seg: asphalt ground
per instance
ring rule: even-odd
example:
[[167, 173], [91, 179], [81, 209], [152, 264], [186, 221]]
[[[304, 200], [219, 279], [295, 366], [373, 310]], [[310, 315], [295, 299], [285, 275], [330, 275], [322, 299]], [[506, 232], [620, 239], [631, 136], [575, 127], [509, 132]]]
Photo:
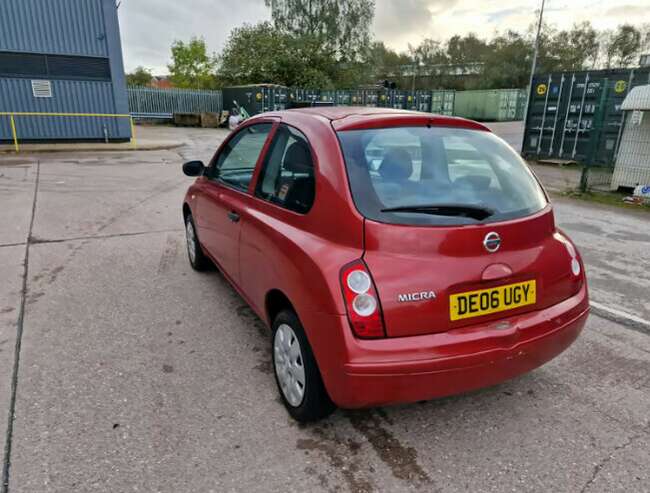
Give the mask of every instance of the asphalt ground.
[[581, 492], [650, 491], [650, 335], [625, 315], [650, 320], [650, 216], [565, 200], [555, 202], [558, 223], [576, 240], [585, 258], [593, 300], [603, 307], [625, 313], [618, 318], [606, 310], [591, 315], [581, 338], [564, 354], [536, 371], [500, 385], [464, 395], [417, 404], [351, 412], [338, 411], [328, 420], [308, 427], [295, 424], [280, 405], [270, 362], [268, 331], [218, 272], [199, 274], [190, 269], [186, 257], [180, 211], [182, 196], [191, 180], [181, 175], [180, 162], [191, 158], [208, 159], [224, 133], [211, 130], [165, 130], [180, 134], [189, 144], [175, 151], [0, 156], [0, 389], [0, 443], [9, 445], [4, 456], [4, 471], [10, 492], [105, 492], [446, 491], [572, 491]]

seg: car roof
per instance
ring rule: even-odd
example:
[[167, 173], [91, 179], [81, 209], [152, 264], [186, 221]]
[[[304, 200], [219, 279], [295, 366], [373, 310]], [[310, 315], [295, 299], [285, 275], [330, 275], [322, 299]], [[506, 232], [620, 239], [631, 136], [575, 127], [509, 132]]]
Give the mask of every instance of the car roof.
[[408, 114], [417, 113], [411, 111], [388, 108], [357, 106], [318, 106], [312, 107], [293, 109], [287, 111], [304, 113], [305, 114], [317, 115], [330, 120], [337, 120], [351, 116], [387, 114], [386, 115]]
[[477, 130], [490, 131], [487, 127], [480, 123], [462, 118], [442, 115], [390, 108], [355, 106], [319, 106], [315, 107], [301, 108], [274, 112], [266, 115], [278, 116], [284, 120], [290, 121], [293, 116], [310, 117], [328, 120], [336, 131], [344, 130], [378, 128], [389, 126], [430, 125], [434, 126], [463, 128]]

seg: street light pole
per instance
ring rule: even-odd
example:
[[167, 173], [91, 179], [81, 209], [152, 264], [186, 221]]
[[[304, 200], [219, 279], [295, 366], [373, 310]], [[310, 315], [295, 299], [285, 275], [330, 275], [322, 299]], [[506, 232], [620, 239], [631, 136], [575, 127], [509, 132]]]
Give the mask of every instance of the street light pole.
[[541, 8], [540, 12], [537, 32], [534, 45], [534, 51], [532, 64], [529, 82], [528, 91], [528, 96], [526, 102], [526, 110], [524, 114], [526, 119], [527, 117], [532, 94], [532, 87], [533, 81], [537, 66], [537, 62], [539, 51], [539, 45], [542, 26], [543, 21], [543, 17], [545, 5], [545, 0], [542, 0]]

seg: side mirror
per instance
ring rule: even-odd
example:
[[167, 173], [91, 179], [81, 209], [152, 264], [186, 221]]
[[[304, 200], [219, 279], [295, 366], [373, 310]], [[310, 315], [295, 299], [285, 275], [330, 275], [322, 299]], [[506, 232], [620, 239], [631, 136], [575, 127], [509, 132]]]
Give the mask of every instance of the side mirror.
[[192, 177], [196, 177], [202, 175], [205, 169], [205, 167], [202, 161], [194, 160], [196, 161], [190, 161], [183, 164], [183, 171], [185, 175]]

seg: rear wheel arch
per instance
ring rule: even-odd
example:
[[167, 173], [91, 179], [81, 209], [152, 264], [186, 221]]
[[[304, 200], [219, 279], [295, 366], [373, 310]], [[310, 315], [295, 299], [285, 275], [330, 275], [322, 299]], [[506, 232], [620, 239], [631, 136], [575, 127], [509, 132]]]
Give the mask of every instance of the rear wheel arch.
[[271, 326], [278, 314], [284, 310], [290, 310], [298, 316], [297, 312], [290, 300], [280, 289], [272, 289], [267, 294], [265, 298], [265, 312], [269, 326]]

